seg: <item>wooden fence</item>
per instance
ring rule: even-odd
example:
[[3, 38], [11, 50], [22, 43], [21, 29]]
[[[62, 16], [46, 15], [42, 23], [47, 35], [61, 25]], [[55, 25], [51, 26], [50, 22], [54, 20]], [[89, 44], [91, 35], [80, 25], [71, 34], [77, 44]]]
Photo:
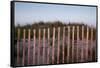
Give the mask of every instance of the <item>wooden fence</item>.
[[[34, 65], [47, 64], [51, 64], [68, 63], [75, 63], [84, 62], [95, 61], [96, 59], [96, 40], [93, 40], [93, 28], [90, 29], [90, 31], [89, 31], [89, 27], [86, 27], [86, 32], [85, 34], [85, 29], [83, 25], [81, 28], [81, 33], [80, 31], [80, 27], [78, 26], [71, 26], [73, 27], [67, 26], [63, 26], [65, 27], [53, 27], [52, 31], [49, 30], [51, 30], [50, 28], [38, 29], [38, 34], [37, 33], [36, 29], [28, 29], [28, 34], [26, 34], [26, 29], [21, 30], [24, 31], [22, 32], [23, 36], [22, 38], [20, 37], [21, 29], [19, 27], [17, 34], [17, 40], [16, 51], [17, 49], [16, 53], [17, 55], [15, 59], [16, 59], [16, 65]], [[26, 38], [26, 35], [28, 35], [28, 38]], [[39, 37], [36, 37], [36, 33], [38, 36]], [[81, 35], [81, 40], [80, 38]], [[86, 38], [85, 36], [86, 34]], [[76, 36], [76, 40], [75, 38]], [[90, 40], [89, 38], [90, 36]], [[21, 57], [20, 55], [21, 53]], [[42, 35], [44, 36], [41, 36]]]

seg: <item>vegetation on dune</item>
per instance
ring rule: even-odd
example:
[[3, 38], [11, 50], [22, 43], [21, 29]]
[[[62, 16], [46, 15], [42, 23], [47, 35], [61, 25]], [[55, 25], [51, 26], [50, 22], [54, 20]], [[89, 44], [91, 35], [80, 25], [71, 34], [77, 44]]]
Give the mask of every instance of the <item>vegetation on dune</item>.
[[87, 28], [88, 26], [89, 30], [89, 40], [91, 37], [91, 28], [93, 28], [93, 40], [97, 39], [96, 38], [96, 28], [94, 28], [82, 23], [81, 24], [77, 23], [70, 23], [70, 22], [67, 24], [64, 23], [59, 21], [49, 22], [45, 22], [41, 21], [39, 22], [35, 22], [32, 24], [27, 24], [23, 26], [19, 25], [19, 23], [16, 27], [15, 25], [15, 37], [17, 40], [18, 28], [20, 29], [20, 36], [22, 39], [23, 35], [23, 29], [26, 29], [26, 38], [28, 38], [28, 29], [31, 29], [31, 38], [33, 38], [33, 29], [37, 30], [36, 31], [36, 38], [38, 38], [38, 33], [40, 28], [41, 30], [41, 37], [43, 37], [43, 31], [44, 27], [46, 30], [46, 35], [45, 33], [46, 37], [46, 39], [48, 34], [47, 33], [48, 32], [47, 29], [50, 28], [50, 37], [52, 38], [53, 31], [53, 27], [55, 27], [55, 32], [56, 36], [55, 34], [56, 38], [58, 34], [57, 35], [58, 31], [58, 29], [56, 28], [60, 27], [60, 36], [64, 35], [63, 34], [63, 29], [64, 25], [66, 28], [65, 29], [66, 33], [64, 34], [68, 35], [68, 30], [67, 26], [70, 26], [70, 39], [72, 39], [72, 27], [75, 26], [75, 30], [74, 35], [75, 39], [77, 39], [77, 26], [79, 26], [79, 38], [82, 39], [82, 26], [84, 26], [84, 38], [86, 38]]

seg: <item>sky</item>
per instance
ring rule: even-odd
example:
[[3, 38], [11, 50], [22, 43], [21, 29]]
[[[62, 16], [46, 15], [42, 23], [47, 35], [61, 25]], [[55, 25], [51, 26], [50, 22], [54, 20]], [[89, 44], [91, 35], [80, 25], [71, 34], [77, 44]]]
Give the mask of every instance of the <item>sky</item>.
[[58, 21], [58, 20], [67, 24], [67, 23], [72, 22], [77, 22], [81, 23], [84, 22], [82, 23], [92, 26], [90, 25], [95, 26], [96, 26], [96, 7], [83, 6], [67, 5], [50, 4], [35, 3], [16, 2], [15, 5], [15, 25], [21, 24], [19, 25], [31, 24], [35, 22], [42, 21], [46, 22], [49, 21]]

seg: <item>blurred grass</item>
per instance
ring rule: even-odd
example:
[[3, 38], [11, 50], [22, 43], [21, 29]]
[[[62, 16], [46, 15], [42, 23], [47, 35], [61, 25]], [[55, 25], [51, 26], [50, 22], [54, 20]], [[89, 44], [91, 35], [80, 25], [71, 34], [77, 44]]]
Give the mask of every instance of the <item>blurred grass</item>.
[[23, 38], [23, 29], [27, 30], [26, 31], [26, 38], [28, 38], [28, 29], [31, 29], [31, 38], [33, 38], [33, 29], [37, 30], [36, 31], [36, 38], [38, 38], [38, 33], [40, 28], [41, 30], [41, 39], [43, 36], [43, 30], [45, 27], [46, 31], [46, 35], [45, 33], [47, 39], [48, 32], [47, 34], [48, 30], [47, 32], [48, 27], [50, 30], [50, 37], [52, 37], [53, 33], [53, 29], [55, 26], [55, 37], [57, 37], [58, 33], [57, 35], [58, 31], [58, 27], [60, 27], [60, 36], [64, 35], [63, 34], [63, 27], [65, 26], [66, 27], [65, 30], [65, 35], [68, 35], [68, 30], [67, 26], [70, 26], [70, 39], [72, 39], [72, 27], [75, 26], [74, 36], [74, 40], [78, 39], [77, 38], [77, 26], [79, 26], [79, 37], [81, 41], [82, 37], [82, 26], [84, 26], [84, 38], [86, 38], [87, 26], [89, 29], [89, 40], [91, 38], [91, 34], [90, 31], [91, 33], [91, 28], [93, 28], [93, 40], [97, 39], [96, 38], [96, 28], [94, 28], [84, 24], [75, 23], [71, 23], [65, 24], [64, 23], [59, 21], [51, 22], [45, 22], [39, 21], [41, 22], [36, 22], [33, 24], [28, 24], [23, 26], [19, 25], [15, 26], [15, 39], [17, 39], [18, 29], [20, 29], [20, 37]]

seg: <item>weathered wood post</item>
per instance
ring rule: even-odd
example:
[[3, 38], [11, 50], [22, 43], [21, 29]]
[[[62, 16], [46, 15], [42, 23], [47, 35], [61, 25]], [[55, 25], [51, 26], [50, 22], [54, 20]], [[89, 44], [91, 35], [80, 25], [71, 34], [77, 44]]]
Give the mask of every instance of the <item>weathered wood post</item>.
[[72, 64], [74, 61], [74, 31], [75, 27], [73, 25], [72, 30]]
[[87, 32], [86, 43], [86, 61], [88, 61], [88, 41], [89, 29], [87, 25]]
[[68, 41], [67, 50], [67, 63], [69, 63], [70, 53], [70, 26], [68, 26], [68, 39], [67, 43]]
[[59, 60], [60, 48], [60, 27], [58, 27], [58, 44], [57, 55], [57, 64], [59, 64]]
[[36, 49], [36, 30], [34, 28], [33, 32], [34, 36], [33, 37], [33, 49], [34, 47], [33, 52], [33, 64], [37, 63], [36, 62], [35, 60], [36, 58], [35, 51], [36, 53], [35, 47]]
[[81, 54], [81, 62], [85, 61], [84, 60], [84, 49], [83, 51], [84, 47], [84, 26], [82, 26], [82, 43]]
[[20, 39], [20, 29], [18, 29], [18, 33], [17, 42], [17, 64], [19, 64], [19, 47], [20, 43], [19, 45]]
[[54, 51], [55, 39], [55, 27], [53, 27], [53, 39], [52, 50], [52, 64], [54, 64]]
[[65, 45], [65, 27], [63, 27], [63, 39], [62, 46], [63, 44], [62, 49], [63, 54], [62, 52], [63, 56], [62, 54], [63, 60], [62, 58], [62, 62], [63, 64], [65, 59], [64, 56], [65, 52], [64, 54], [65, 48], [64, 49]]
[[50, 58], [49, 54], [50, 50], [49, 52], [50, 42], [50, 29], [48, 27], [48, 47], [47, 58], [47, 64], [49, 64], [49, 56]]
[[90, 58], [92, 62], [92, 52], [93, 40], [93, 28], [91, 28], [91, 41], [90, 52]]
[[30, 28], [28, 31], [28, 64], [30, 64]]
[[79, 54], [78, 50], [79, 51], [78, 47], [79, 49], [79, 26], [77, 26], [77, 48], [76, 52], [77, 56], [76, 54], [77, 59], [77, 63], [79, 59], [78, 60]]
[[42, 62], [44, 65], [45, 58], [44, 60], [45, 56], [45, 27], [43, 30], [43, 51]]
[[22, 60], [22, 65], [24, 65], [25, 53], [25, 34], [26, 30], [24, 28], [23, 33], [23, 47], [22, 51], [23, 49], [22, 53], [23, 51]]
[[41, 35], [41, 29], [39, 29], [38, 38], [38, 64], [40, 64], [40, 47]]

